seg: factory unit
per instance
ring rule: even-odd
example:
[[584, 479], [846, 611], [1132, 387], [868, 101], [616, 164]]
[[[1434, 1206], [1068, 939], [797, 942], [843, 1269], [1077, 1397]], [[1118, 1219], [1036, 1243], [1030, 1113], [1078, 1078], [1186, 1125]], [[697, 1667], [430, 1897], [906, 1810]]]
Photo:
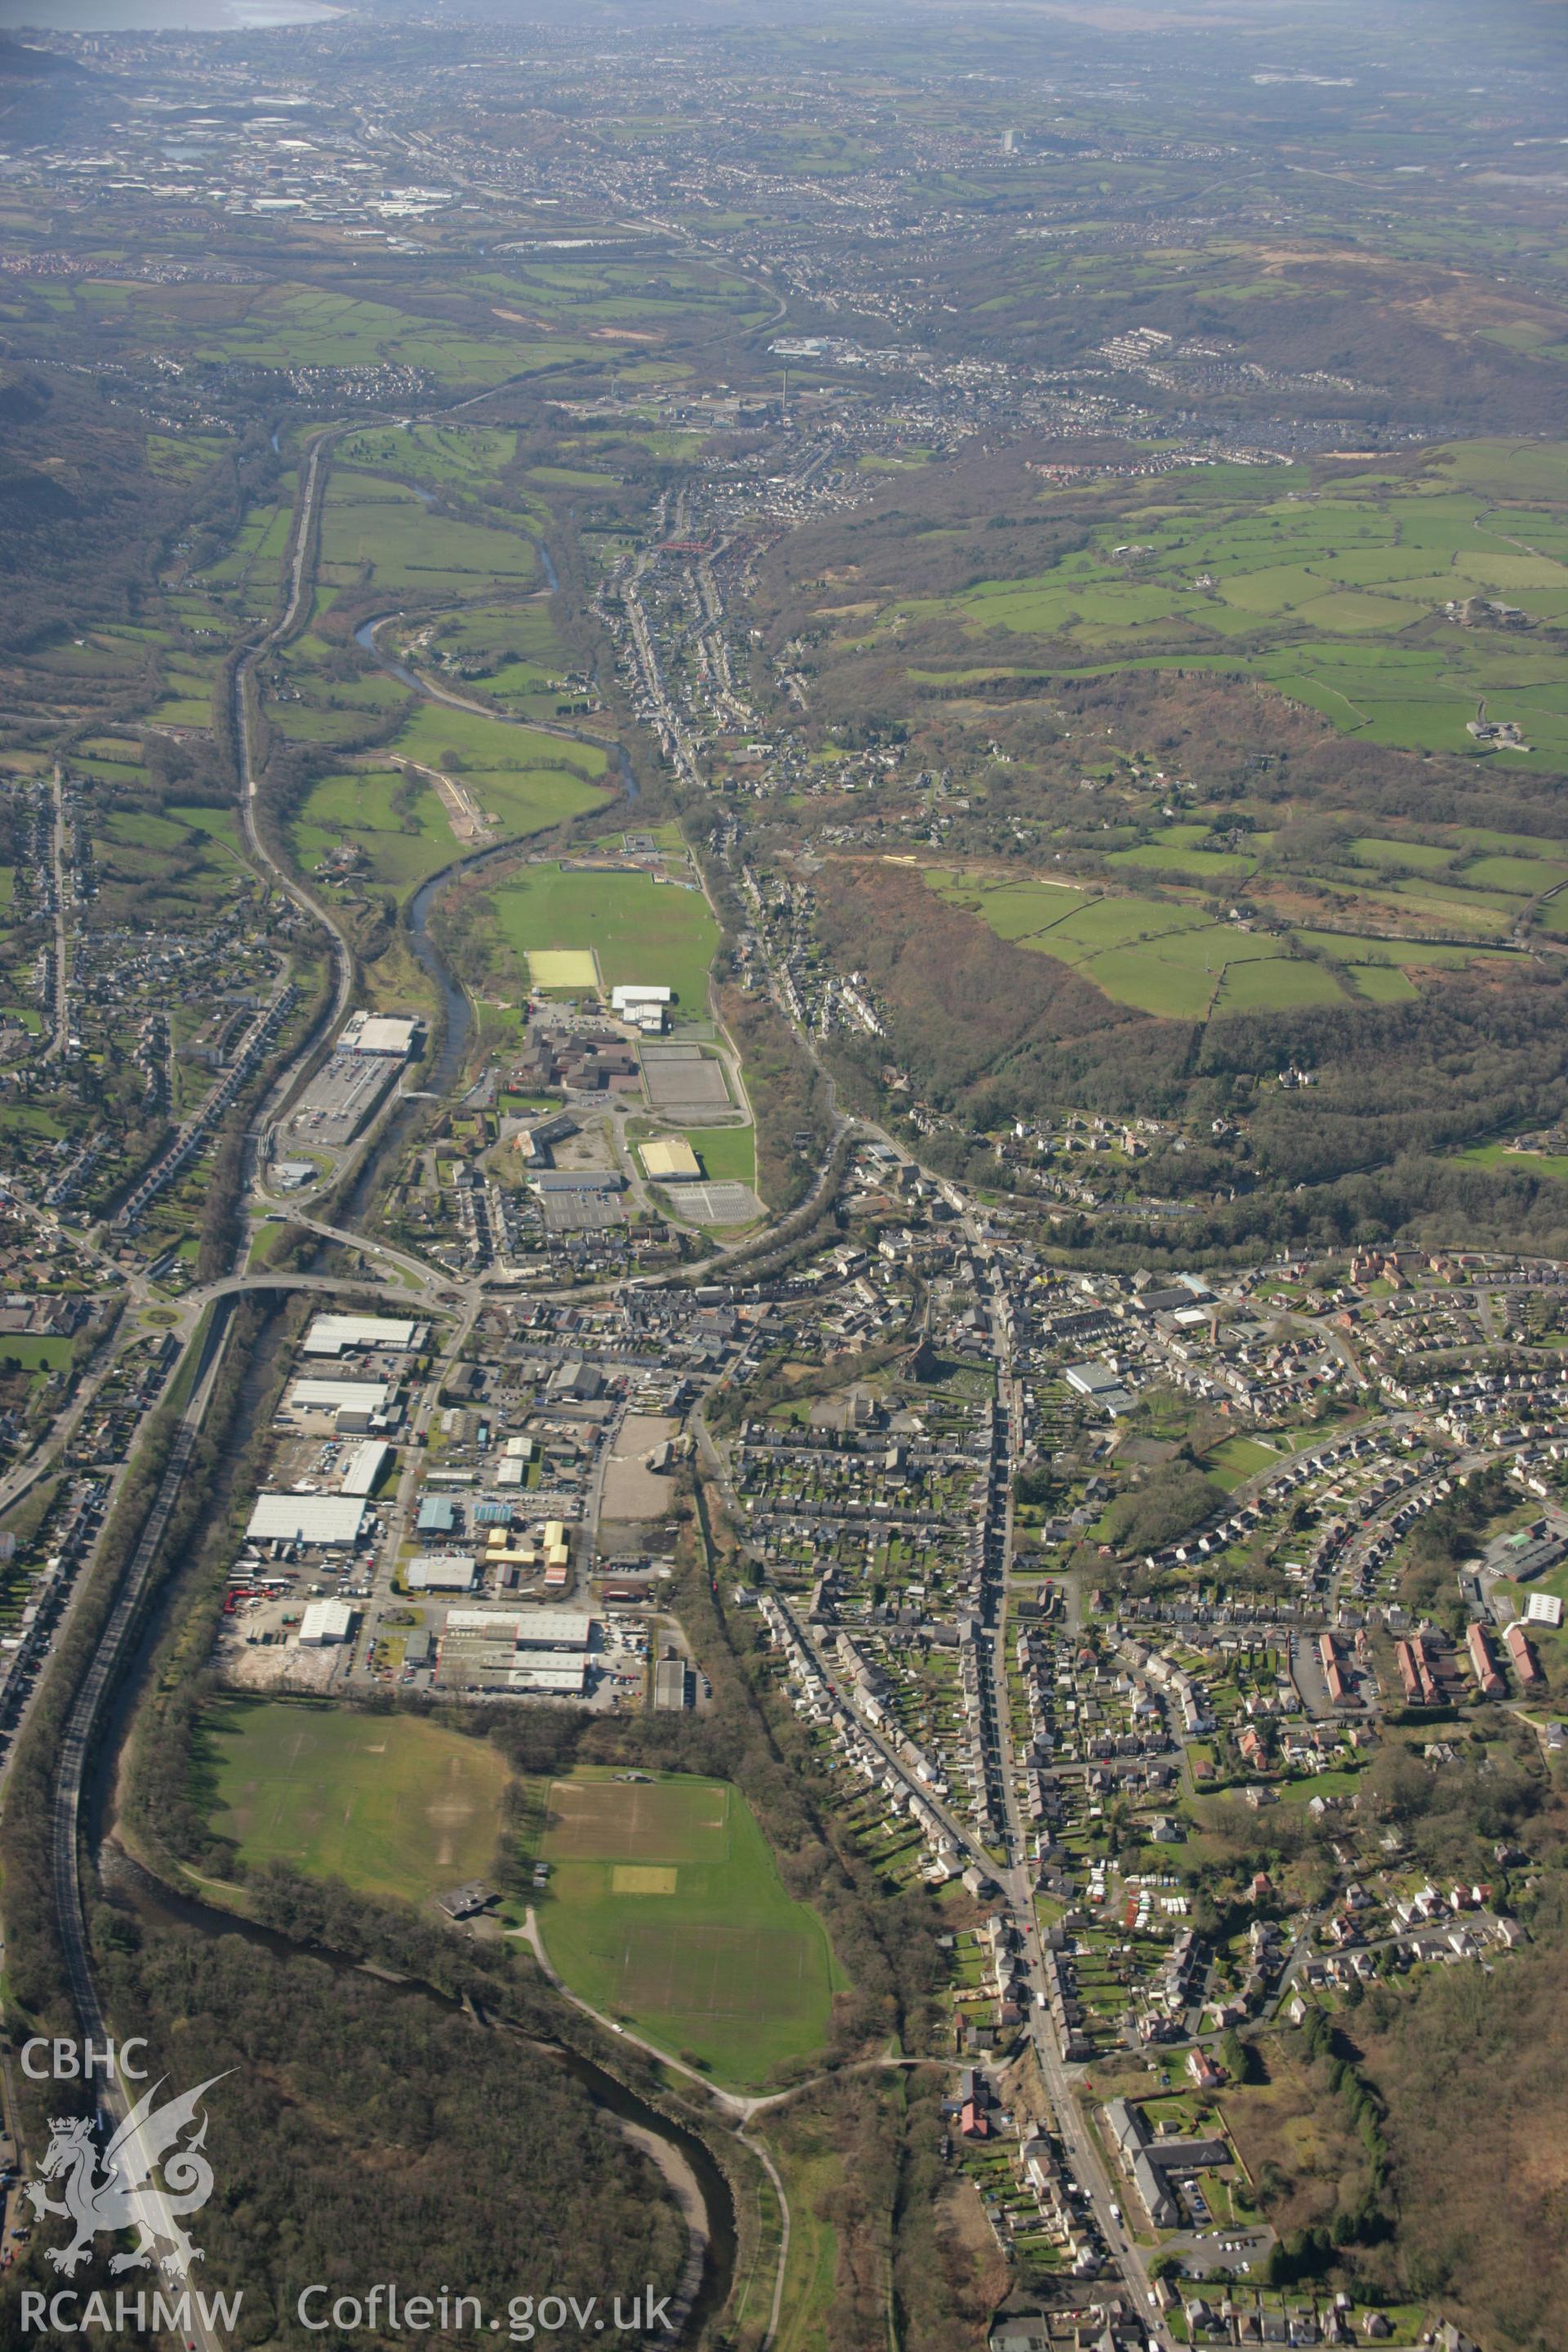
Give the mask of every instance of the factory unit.
[[587, 1691], [595, 1621], [586, 1612], [532, 1609], [516, 1611], [454, 1608], [448, 1612], [439, 1654], [437, 1679], [446, 1687], [491, 1690], [522, 1696], [580, 1697]]
[[304, 1379], [297, 1381], [288, 1396], [287, 1410], [292, 1413], [315, 1413], [331, 1416], [336, 1435], [367, 1433], [374, 1428], [391, 1425], [399, 1416], [392, 1402], [394, 1392], [389, 1384], [374, 1381]]
[[351, 1641], [357, 1613], [345, 1602], [336, 1600], [321, 1600], [310, 1603], [304, 1611], [298, 1637], [300, 1646], [326, 1647]]
[[455, 1553], [419, 1555], [407, 1562], [402, 1572], [408, 1591], [467, 1593], [472, 1591], [475, 1579], [475, 1561], [466, 1555]]
[[301, 1495], [262, 1493], [255, 1502], [247, 1530], [248, 1540], [291, 1543], [320, 1549], [349, 1549], [358, 1542], [366, 1513], [366, 1503], [359, 1497], [339, 1495]]
[[374, 1491], [387, 1464], [393, 1457], [393, 1448], [384, 1441], [372, 1439], [354, 1446], [345, 1459], [340, 1482], [340, 1492], [343, 1495], [368, 1498]]
[[346, 1351], [374, 1349], [393, 1353], [409, 1353], [425, 1346], [430, 1328], [426, 1323], [395, 1318], [326, 1313], [314, 1317], [301, 1346], [306, 1356], [341, 1356]]

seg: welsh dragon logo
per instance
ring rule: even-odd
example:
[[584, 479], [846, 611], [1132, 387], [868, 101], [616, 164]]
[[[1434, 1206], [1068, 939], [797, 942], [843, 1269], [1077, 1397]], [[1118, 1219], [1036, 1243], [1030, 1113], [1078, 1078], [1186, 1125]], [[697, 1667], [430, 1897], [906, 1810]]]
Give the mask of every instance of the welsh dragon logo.
[[[93, 2140], [90, 2117], [53, 2118], [51, 2139], [27, 2192], [36, 2215], [65, 2218], [75, 2225], [75, 2237], [65, 2248], [47, 2250], [47, 2259], [68, 2276], [89, 2256], [94, 2237], [133, 2230], [140, 2233], [134, 2249], [116, 2255], [109, 2265], [114, 2273], [157, 2264], [170, 2279], [180, 2279], [204, 2256], [183, 2228], [183, 2218], [203, 2208], [214, 2189], [214, 2171], [203, 2152], [208, 2123], [200, 2103], [220, 2075], [154, 2108], [163, 2079], [142, 2096], [100, 2153]], [[63, 2184], [63, 2201], [52, 2200], [43, 2184], [58, 2180]]]

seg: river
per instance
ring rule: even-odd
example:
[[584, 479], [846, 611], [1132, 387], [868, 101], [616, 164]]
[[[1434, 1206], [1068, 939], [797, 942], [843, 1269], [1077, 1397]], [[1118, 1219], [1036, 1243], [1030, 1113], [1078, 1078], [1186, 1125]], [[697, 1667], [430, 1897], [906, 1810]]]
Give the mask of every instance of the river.
[[[581, 2053], [564, 2044], [541, 2042], [502, 2018], [483, 2017], [479, 2023], [539, 2049], [576, 2080], [595, 2105], [616, 2117], [664, 2174], [693, 2231], [693, 2289], [678, 2340], [696, 2341], [707, 2321], [721, 2313], [731, 2292], [737, 2253], [736, 2218], [731, 2184], [700, 2137], [658, 2110]], [[451, 2014], [466, 2014], [460, 2002], [423, 1981], [384, 1974], [346, 1956], [315, 1945], [299, 1945], [283, 1934], [177, 1891], [145, 1870], [115, 1843], [103, 1855], [105, 1885], [115, 1901], [150, 1926], [212, 1937], [234, 1935], [286, 1963], [307, 1958], [377, 1991], [389, 2000], [421, 1997]]]

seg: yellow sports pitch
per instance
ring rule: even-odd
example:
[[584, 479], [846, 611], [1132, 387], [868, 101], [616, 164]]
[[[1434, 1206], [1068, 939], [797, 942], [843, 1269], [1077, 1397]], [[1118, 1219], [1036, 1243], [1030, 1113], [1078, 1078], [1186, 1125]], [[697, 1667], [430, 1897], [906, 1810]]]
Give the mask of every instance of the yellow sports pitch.
[[616, 1895], [674, 1895], [678, 1890], [679, 1876], [678, 1868], [668, 1865], [644, 1865], [621, 1864], [614, 1865], [612, 1871], [612, 1892]]
[[528, 950], [527, 956], [531, 983], [538, 988], [552, 990], [598, 990], [600, 985], [596, 957], [592, 950]]

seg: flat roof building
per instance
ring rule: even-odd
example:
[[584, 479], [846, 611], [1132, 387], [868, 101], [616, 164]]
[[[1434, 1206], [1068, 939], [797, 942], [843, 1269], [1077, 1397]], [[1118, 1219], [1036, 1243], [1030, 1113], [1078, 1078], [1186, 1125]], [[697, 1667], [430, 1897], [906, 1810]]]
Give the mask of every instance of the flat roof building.
[[304, 1612], [298, 1640], [302, 1646], [321, 1647], [341, 1643], [352, 1639], [356, 1612], [345, 1602], [336, 1600], [321, 1600], [310, 1603]]
[[700, 1181], [702, 1171], [698, 1157], [689, 1143], [681, 1137], [647, 1142], [640, 1147], [644, 1170], [649, 1179], [656, 1181], [675, 1182]]
[[384, 1441], [370, 1440], [353, 1447], [345, 1461], [340, 1488], [342, 1495], [368, 1498], [373, 1493], [394, 1450]]
[[542, 1195], [616, 1193], [624, 1189], [625, 1180], [617, 1171], [546, 1171], [532, 1180]]
[[428, 1325], [417, 1321], [390, 1318], [325, 1314], [313, 1318], [302, 1345], [305, 1355], [340, 1356], [347, 1350], [375, 1349], [395, 1353], [412, 1351], [423, 1344], [428, 1333]]
[[507, 1642], [514, 1647], [536, 1649], [588, 1650], [591, 1646], [594, 1620], [588, 1612], [542, 1609], [512, 1610], [454, 1609], [448, 1613], [446, 1629], [447, 1638], [467, 1638], [491, 1643]]
[[683, 1658], [670, 1658], [659, 1662], [655, 1670], [655, 1706], [659, 1711], [683, 1711], [691, 1706], [691, 1682], [689, 1667]]
[[584, 1656], [552, 1654], [539, 1657], [523, 1656], [505, 1675], [505, 1688], [520, 1694], [558, 1697], [581, 1697], [585, 1691], [588, 1669]]
[[246, 1531], [248, 1540], [293, 1542], [325, 1549], [352, 1547], [359, 1538], [367, 1507], [361, 1498], [339, 1495], [297, 1495], [265, 1493], [258, 1496]]
[[339, 1050], [371, 1055], [389, 1055], [406, 1060], [413, 1052], [420, 1025], [414, 1018], [374, 1016], [362, 1019], [356, 1030], [352, 1021], [339, 1040]]
[[409, 1561], [403, 1571], [405, 1582], [410, 1591], [472, 1592], [475, 1576], [475, 1564], [471, 1558], [457, 1554], [419, 1555]]
[[348, 1411], [376, 1416], [384, 1412], [392, 1391], [386, 1383], [349, 1380], [303, 1379], [296, 1382], [287, 1401], [290, 1411], [337, 1413]]

